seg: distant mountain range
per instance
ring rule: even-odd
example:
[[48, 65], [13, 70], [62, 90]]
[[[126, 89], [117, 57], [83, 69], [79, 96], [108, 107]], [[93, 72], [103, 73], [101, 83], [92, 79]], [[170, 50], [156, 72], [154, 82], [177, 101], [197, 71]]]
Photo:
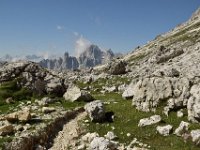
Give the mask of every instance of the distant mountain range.
[[11, 62], [19, 60], [27, 60], [35, 62], [37, 62], [43, 67], [54, 70], [65, 70], [69, 69], [70, 70], [74, 70], [80, 68], [89, 68], [93, 67], [97, 65], [104, 64], [116, 56], [119, 56], [119, 54], [114, 54], [111, 49], [107, 50], [103, 50], [101, 49], [96, 45], [90, 45], [86, 50], [82, 52], [79, 56], [75, 57], [73, 56], [69, 56], [69, 52], [65, 52], [63, 56], [58, 58], [54, 58], [46, 59], [42, 56], [32, 55], [22, 56], [24, 57], [19, 56], [13, 57], [9, 55], [5, 55], [4, 57], [0, 58], [1, 63], [2, 62], [4, 61]]
[[38, 62], [44, 59], [44, 57], [42, 56], [34, 55], [20, 56], [14, 56], [14, 57], [7, 54], [8, 55], [4, 55], [6, 56], [0, 58], [0, 61], [15, 62], [13, 61], [22, 60], [27, 60], [35, 62]]
[[58, 70], [64, 70], [68, 69], [72, 70], [80, 68], [88, 68], [93, 67], [97, 65], [103, 64], [107, 62], [112, 59], [115, 56], [111, 49], [105, 51], [100, 49], [97, 45], [90, 45], [88, 48], [77, 57], [69, 56], [68, 52], [64, 53], [64, 56], [57, 59], [45, 59], [39, 62], [41, 66], [42, 66], [49, 69]]

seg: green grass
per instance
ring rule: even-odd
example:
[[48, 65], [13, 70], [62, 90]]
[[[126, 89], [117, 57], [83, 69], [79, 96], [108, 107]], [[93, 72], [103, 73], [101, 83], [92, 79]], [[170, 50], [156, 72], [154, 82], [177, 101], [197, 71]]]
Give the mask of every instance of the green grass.
[[32, 97], [32, 92], [29, 90], [25, 88], [22, 88], [18, 87], [17, 83], [17, 79], [14, 79], [16, 80], [6, 82], [0, 85], [0, 103], [4, 103], [6, 98], [11, 97], [16, 101], [22, 100], [24, 99], [28, 99]]
[[[190, 26], [182, 30], [181, 30], [178, 32], [169, 37], [167, 37], [161, 40], [160, 42], [162, 42], [166, 40], [169, 40], [170, 41], [168, 45], [166, 46], [168, 46], [175, 43], [179, 42], [183, 42], [187, 40], [188, 40], [192, 43], [198, 42], [196, 41], [198, 40], [200, 36], [199, 37], [199, 32], [195, 33], [190, 34], [188, 31], [195, 29], [200, 27], [200, 22], [197, 22], [197, 23]], [[194, 34], [197, 36], [193, 36], [193, 34]]]
[[7, 142], [11, 142], [13, 138], [13, 136], [8, 137], [0, 138], [0, 150], [3, 150], [3, 147], [6, 145], [3, 145]]
[[49, 106], [54, 107], [58, 106], [56, 107], [62, 107], [66, 110], [73, 109], [79, 107], [83, 107], [86, 103], [87, 102], [79, 101], [72, 102], [64, 100], [64, 98], [57, 98], [57, 101], [55, 103], [49, 104]]
[[[182, 120], [183, 120], [187, 121], [187, 117], [181, 118], [177, 118], [176, 116], [176, 112], [171, 112], [168, 117], [167, 117], [160, 112], [161, 108], [159, 108], [157, 112], [154, 114], [159, 114], [162, 116], [163, 122], [158, 124], [145, 127], [138, 127], [138, 123], [140, 119], [153, 115], [154, 113], [151, 112], [149, 113], [142, 112], [137, 110], [132, 106], [131, 101], [129, 101], [122, 99], [120, 95], [115, 93], [105, 94], [104, 96], [100, 94], [96, 95], [95, 96], [96, 99], [100, 99], [105, 101], [109, 101], [112, 103], [108, 105], [106, 105], [106, 110], [109, 111], [113, 111], [115, 115], [115, 118], [113, 123], [107, 123], [109, 122], [97, 124], [92, 122], [89, 123], [89, 125], [86, 130], [90, 132], [97, 132], [102, 136], [106, 134], [107, 132], [112, 130], [112, 127], [115, 127], [114, 132], [119, 138], [118, 140], [122, 143], [124, 143], [129, 144], [133, 139], [135, 137], [140, 141], [147, 144], [151, 146], [152, 149], [159, 150], [191, 150], [189, 149], [196, 150], [200, 148], [196, 146], [190, 141], [185, 144], [183, 140], [183, 139], [174, 135], [173, 134], [167, 137], [164, 137], [156, 133], [156, 127], [157, 125], [161, 125], [170, 124], [174, 126], [174, 130], [179, 125]], [[193, 129], [199, 128], [199, 124], [193, 124]], [[126, 133], [131, 133], [131, 137], [127, 137]], [[117, 102], [119, 103], [113, 103], [113, 101]]]
[[75, 84], [80, 88], [85, 88], [89, 86], [91, 86], [93, 90], [94, 89], [102, 89], [102, 87], [106, 85], [106, 86], [110, 87], [108, 86], [118, 86], [124, 84], [130, 84], [131, 80], [124, 76], [117, 75], [115, 76], [111, 76], [113, 77], [108, 79], [102, 78], [100, 78], [93, 82], [89, 83], [84, 83], [81, 81], [77, 81]]
[[130, 64], [131, 62], [131, 66], [132, 65], [137, 62], [141, 60], [147, 56], [148, 54], [149, 53], [145, 54], [147, 53], [143, 53], [139, 55], [135, 55], [131, 57], [128, 61]]

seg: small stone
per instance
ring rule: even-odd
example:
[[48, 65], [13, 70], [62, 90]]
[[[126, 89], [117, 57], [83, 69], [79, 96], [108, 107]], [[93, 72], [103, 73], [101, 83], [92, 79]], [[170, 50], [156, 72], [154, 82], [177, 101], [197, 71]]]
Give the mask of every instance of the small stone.
[[81, 150], [85, 150], [85, 146], [86, 148], [85, 144], [83, 144], [77, 147], [79, 148], [76, 149]]
[[86, 120], [83, 122], [88, 123], [89, 123], [89, 120]]
[[173, 126], [171, 125], [167, 125], [165, 126], [157, 126], [156, 131], [157, 129], [158, 133], [164, 136], [168, 136], [172, 130], [173, 128]]
[[12, 97], [10, 97], [5, 100], [7, 104], [10, 104], [15, 102]]
[[177, 116], [178, 118], [182, 118], [184, 114], [183, 114], [182, 110], [178, 110], [180, 111], [177, 111]]
[[127, 133], [127, 137], [130, 137], [132, 135], [129, 133]]
[[115, 130], [115, 127], [113, 126], [110, 127], [112, 128], [110, 129]]
[[117, 136], [111, 131], [110, 131], [105, 135], [104, 136], [105, 138], [109, 140], [113, 140], [117, 138]]
[[42, 110], [43, 113], [50, 113], [55, 111], [57, 110], [53, 107], [43, 107]]

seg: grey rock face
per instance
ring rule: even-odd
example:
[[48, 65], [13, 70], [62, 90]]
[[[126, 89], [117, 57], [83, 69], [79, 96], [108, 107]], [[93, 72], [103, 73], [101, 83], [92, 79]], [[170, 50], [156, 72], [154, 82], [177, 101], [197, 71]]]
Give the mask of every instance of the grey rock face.
[[97, 46], [95, 45], [91, 45], [90, 47], [81, 54], [80, 55], [78, 59], [80, 64], [80, 66], [87, 67], [93, 67], [97, 65], [106, 63], [107, 62], [113, 58], [114, 57], [114, 53], [111, 50], [103, 51]]
[[73, 70], [78, 68], [79, 66], [78, 59], [77, 61], [76, 57], [69, 56], [69, 55], [66, 51], [66, 54], [65, 52], [63, 58], [55, 59], [46, 59], [39, 62], [39, 64], [43, 67], [50, 69], [57, 70], [66, 70], [68, 69]]
[[[189, 87], [190, 89], [189, 80], [186, 78], [178, 78], [162, 77], [164, 78], [157, 77], [153, 77], [151, 78], [145, 78], [138, 81], [135, 85], [136, 86], [131, 85], [132, 89], [132, 92], [130, 88], [129, 87], [130, 94], [134, 96], [133, 99], [133, 105], [135, 105], [137, 109], [144, 111], [149, 111], [153, 110], [158, 106], [161, 101], [165, 101], [168, 100], [168, 105], [167, 103], [166, 111], [184, 106], [186, 106], [189, 95]], [[128, 94], [124, 93], [123, 96], [126, 94], [126, 95]]]
[[155, 56], [156, 58], [155, 59], [157, 63], [162, 63], [168, 61], [168, 60], [178, 56], [184, 53], [185, 52], [181, 49], [168, 49], [163, 46], [161, 46], [159, 50], [158, 50], [156, 55]]
[[58, 70], [75, 70], [79, 68], [88, 68], [93, 67], [100, 64], [103, 64], [109, 61], [114, 57], [114, 53], [110, 50], [105, 51], [101, 50], [98, 46], [94, 45], [92, 45], [77, 57], [69, 56], [70, 55], [66, 52], [62, 58], [56, 59], [48, 59], [40, 61], [39, 64], [44, 67], [49, 69]]
[[105, 108], [103, 102], [99, 100], [98, 100], [91, 102], [85, 105], [85, 107], [84, 107], [89, 116], [92, 121], [96, 122], [100, 122], [104, 121], [105, 117]]

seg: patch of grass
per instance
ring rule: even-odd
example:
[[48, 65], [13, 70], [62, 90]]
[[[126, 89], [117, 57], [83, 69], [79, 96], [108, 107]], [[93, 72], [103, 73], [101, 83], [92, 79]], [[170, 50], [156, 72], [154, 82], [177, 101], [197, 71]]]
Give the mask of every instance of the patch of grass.
[[[167, 137], [164, 137], [156, 133], [156, 129], [157, 125], [161, 125], [170, 124], [174, 126], [174, 130], [179, 125], [182, 120], [183, 120], [187, 121], [187, 117], [181, 118], [177, 118], [176, 116], [176, 112], [171, 112], [168, 117], [164, 116], [161, 112], [162, 111], [158, 111], [154, 114], [159, 114], [161, 115], [164, 122], [154, 125], [143, 127], [138, 127], [139, 120], [143, 118], [149, 117], [155, 113], [151, 112], [147, 113], [136, 110], [132, 105], [132, 101], [128, 101], [121, 98], [121, 95], [114, 93], [104, 94], [106, 95], [99, 94], [95, 95], [95, 99], [100, 99], [107, 102], [110, 102], [110, 104], [106, 106], [106, 111], [113, 111], [115, 116], [114, 121], [113, 123], [96, 123], [90, 122], [88, 127], [86, 127], [88, 132], [97, 132], [102, 136], [106, 134], [107, 132], [112, 130], [112, 127], [116, 128], [113, 130], [115, 134], [119, 137], [119, 142], [129, 144], [133, 139], [135, 137], [140, 141], [147, 144], [151, 146], [152, 149], [159, 150], [178, 150], [182, 149], [184, 150], [188, 150], [192, 149], [195, 150], [200, 149], [196, 146], [190, 141], [186, 143], [183, 140], [183, 139], [174, 135], [173, 134]], [[127, 137], [127, 133], [129, 133], [132, 135], [129, 137]], [[112, 102], [114, 101], [118, 103], [116, 103]]]
[[59, 106], [57, 107], [62, 107], [67, 110], [69, 109], [73, 109], [79, 107], [83, 107], [86, 103], [87, 102], [79, 101], [72, 102], [64, 100], [64, 98], [57, 98], [57, 100], [53, 103], [49, 104], [49, 106], [54, 107]]
[[17, 84], [17, 79], [15, 79], [15, 80], [7, 82], [4, 83], [0, 85], [0, 100], [2, 104], [6, 98], [11, 97], [15, 100], [17, 101], [30, 98], [32, 97], [32, 92], [29, 90], [25, 88], [20, 88]]
[[82, 89], [87, 87], [90, 86], [93, 88], [91, 89], [102, 89], [103, 86], [107, 86], [110, 87], [111, 85], [114, 86], [118, 86], [124, 84], [130, 84], [131, 80], [128, 78], [124, 76], [116, 75], [117, 76], [112, 76], [112, 78], [104, 79], [106, 78], [100, 78], [97, 80], [93, 82], [89, 83], [84, 83], [80, 81], [78, 81], [75, 83], [78, 87]]
[[139, 55], [135, 55], [131, 57], [128, 61], [129, 63], [133, 63], [137, 62], [141, 60], [149, 54], [143, 53]]
[[14, 136], [12, 136], [8, 137], [0, 138], [0, 150], [3, 150], [5, 145], [5, 143], [10, 142], [12, 141], [13, 137]]

